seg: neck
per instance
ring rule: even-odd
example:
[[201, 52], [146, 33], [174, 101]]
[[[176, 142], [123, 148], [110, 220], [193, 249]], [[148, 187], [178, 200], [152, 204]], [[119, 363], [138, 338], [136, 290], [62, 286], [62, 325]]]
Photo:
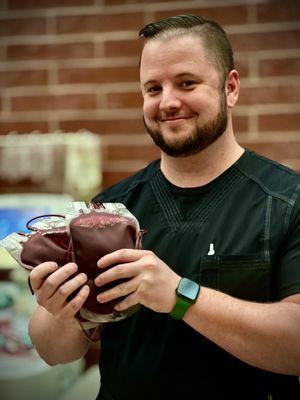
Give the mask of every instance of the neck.
[[162, 152], [161, 157], [161, 169], [166, 178], [173, 184], [180, 187], [198, 187], [209, 183], [220, 175], [238, 160], [245, 150], [237, 143], [232, 131], [225, 131], [223, 135], [207, 148], [198, 154], [189, 157], [179, 158], [171, 157]]

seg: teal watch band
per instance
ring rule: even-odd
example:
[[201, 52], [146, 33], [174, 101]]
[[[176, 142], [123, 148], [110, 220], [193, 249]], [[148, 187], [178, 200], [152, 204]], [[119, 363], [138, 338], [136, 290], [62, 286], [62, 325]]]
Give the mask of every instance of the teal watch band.
[[195, 282], [191, 280], [183, 277], [180, 281], [176, 291], [177, 298], [176, 303], [173, 309], [169, 315], [174, 318], [179, 320], [183, 318], [186, 312], [191, 305], [195, 303], [199, 294], [200, 290], [200, 285]]

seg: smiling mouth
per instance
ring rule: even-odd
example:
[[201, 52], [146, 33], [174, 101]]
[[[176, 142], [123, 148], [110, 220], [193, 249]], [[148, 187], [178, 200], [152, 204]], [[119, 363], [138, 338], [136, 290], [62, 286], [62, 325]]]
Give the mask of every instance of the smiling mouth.
[[175, 116], [177, 117], [162, 118], [161, 117], [160, 122], [173, 122], [185, 120], [192, 118], [192, 116]]

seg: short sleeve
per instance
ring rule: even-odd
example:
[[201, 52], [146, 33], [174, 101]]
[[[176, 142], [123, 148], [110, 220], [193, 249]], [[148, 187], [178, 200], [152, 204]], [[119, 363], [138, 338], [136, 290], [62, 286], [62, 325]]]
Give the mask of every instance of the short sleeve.
[[277, 262], [277, 285], [278, 291], [277, 296], [280, 300], [291, 295], [300, 293], [300, 199], [298, 195], [290, 214], [288, 230], [279, 253], [279, 256]]

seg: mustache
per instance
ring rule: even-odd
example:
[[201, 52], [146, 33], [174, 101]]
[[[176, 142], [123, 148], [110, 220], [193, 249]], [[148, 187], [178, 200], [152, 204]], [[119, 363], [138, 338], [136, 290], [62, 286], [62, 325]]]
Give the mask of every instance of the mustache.
[[192, 111], [186, 112], [181, 111], [177, 110], [172, 111], [168, 112], [164, 111], [159, 113], [157, 117], [158, 120], [169, 120], [181, 118], [190, 118], [196, 114], [195, 112], [190, 112]]

